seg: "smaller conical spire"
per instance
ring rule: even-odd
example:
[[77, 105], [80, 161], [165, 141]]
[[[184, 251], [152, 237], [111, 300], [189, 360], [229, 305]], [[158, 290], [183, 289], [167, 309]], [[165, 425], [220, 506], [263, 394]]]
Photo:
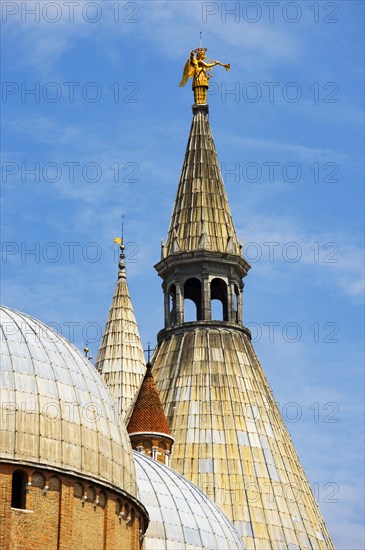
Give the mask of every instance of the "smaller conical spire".
[[126, 277], [124, 247], [122, 238], [117, 238], [113, 241], [120, 245], [120, 250], [118, 279], [101, 343], [99, 349], [95, 366], [102, 375], [115, 401], [117, 414], [121, 414], [123, 419], [127, 423], [131, 413], [133, 404], [137, 396], [145, 374], [145, 362], [143, 349], [131, 301]]
[[147, 362], [147, 370], [130, 418], [127, 428], [133, 449], [143, 452], [164, 463], [168, 464], [173, 441], [155, 382], [153, 377], [151, 364]]

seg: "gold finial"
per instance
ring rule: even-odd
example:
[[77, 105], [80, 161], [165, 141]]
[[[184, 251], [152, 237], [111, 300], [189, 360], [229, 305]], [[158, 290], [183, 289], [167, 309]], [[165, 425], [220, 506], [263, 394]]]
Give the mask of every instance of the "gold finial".
[[121, 237], [115, 237], [114, 239], [114, 243], [119, 245], [120, 251], [121, 249], [122, 253], [125, 248], [124, 244], [123, 243], [123, 238]]
[[193, 78], [192, 87], [194, 94], [194, 100], [195, 104], [207, 104], [207, 93], [209, 80], [213, 74], [207, 74], [207, 71], [211, 71], [212, 67], [218, 65], [224, 67], [227, 72], [230, 68], [230, 64], [222, 64], [221, 62], [208, 59], [205, 56], [207, 49], [202, 47], [202, 33], [200, 33], [200, 47], [191, 51], [190, 56], [185, 65], [182, 79], [179, 85], [181, 87], [185, 86], [189, 78]]
[[[118, 265], [119, 269], [118, 278], [123, 277], [125, 277], [125, 256], [124, 252], [125, 248], [124, 241], [124, 224], [122, 220], [121, 237], [115, 237], [114, 239], [114, 243], [119, 245], [120, 252]], [[124, 213], [121, 217], [123, 221], [125, 216]]]
[[[122, 253], [123, 253], [124, 249], [125, 249], [124, 242], [124, 222], [122, 221], [121, 232], [121, 237], [115, 237], [114, 239], [114, 243], [120, 245], [119, 247]], [[121, 217], [122, 219], [123, 220], [125, 216], [124, 213]]]
[[88, 356], [89, 349], [88, 344], [88, 342], [85, 342], [84, 353], [86, 358], [91, 361], [92, 357], [92, 355], [90, 355]]

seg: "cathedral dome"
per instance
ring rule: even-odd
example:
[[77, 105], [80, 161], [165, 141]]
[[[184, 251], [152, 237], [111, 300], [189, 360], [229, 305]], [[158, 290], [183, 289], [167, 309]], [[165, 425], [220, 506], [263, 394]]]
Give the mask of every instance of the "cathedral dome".
[[112, 399], [105, 384], [93, 366], [75, 347], [49, 327], [34, 318], [5, 307], [1, 307], [1, 362], [0, 395], [2, 422], [0, 434], [0, 461], [27, 465], [34, 465], [95, 480], [106, 485], [122, 489], [135, 496], [135, 470], [131, 447], [126, 429], [116, 413]]
[[139, 452], [133, 452], [136, 464], [138, 498], [146, 507], [150, 517], [150, 523], [144, 541], [144, 550], [161, 550], [175, 548], [181, 550], [207, 549], [212, 550], [219, 550], [226, 548], [243, 550], [245, 547], [240, 536], [233, 526], [220, 509], [195, 485], [177, 472]]

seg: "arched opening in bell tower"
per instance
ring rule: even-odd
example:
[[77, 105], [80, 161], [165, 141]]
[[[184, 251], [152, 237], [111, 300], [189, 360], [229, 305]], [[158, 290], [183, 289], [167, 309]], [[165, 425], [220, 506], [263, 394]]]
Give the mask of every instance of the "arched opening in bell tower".
[[211, 281], [210, 287], [211, 291], [211, 320], [217, 320], [228, 321], [228, 307], [227, 286], [224, 280], [216, 278]]
[[202, 306], [201, 283], [197, 278], [191, 278], [186, 281], [184, 285], [184, 322], [196, 321], [197, 320], [202, 320]]

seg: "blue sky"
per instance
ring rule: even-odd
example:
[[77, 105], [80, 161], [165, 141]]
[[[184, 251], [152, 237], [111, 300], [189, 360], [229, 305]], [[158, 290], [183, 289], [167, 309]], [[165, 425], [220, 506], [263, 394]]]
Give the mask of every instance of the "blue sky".
[[94, 357], [115, 286], [117, 266], [112, 238], [120, 234], [121, 214], [124, 218], [129, 286], [144, 346], [156, 344], [156, 334], [163, 324], [163, 302], [160, 281], [153, 267], [160, 257], [160, 238], [165, 238], [190, 127], [192, 95], [190, 87], [177, 88], [189, 50], [198, 46], [201, 30], [208, 57], [231, 63], [231, 71], [214, 68], [209, 99], [211, 123], [236, 229], [252, 268], [244, 283], [244, 321], [252, 330], [255, 348], [271, 384], [337, 549], [364, 549], [363, 532], [363, 131], [363, 2], [346, 0], [338, 2], [201, 2], [197, 1], [79, 2], [2, 2], [3, 97], [2, 206], [2, 303], [52, 324], [82, 349], [86, 337]]

